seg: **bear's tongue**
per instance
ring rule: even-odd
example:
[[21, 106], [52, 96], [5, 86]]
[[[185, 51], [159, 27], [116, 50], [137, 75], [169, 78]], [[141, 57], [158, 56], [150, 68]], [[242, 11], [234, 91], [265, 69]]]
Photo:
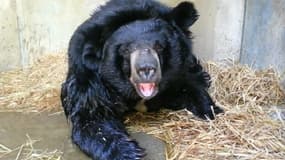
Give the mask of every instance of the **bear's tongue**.
[[155, 83], [139, 83], [138, 86], [139, 89], [142, 94], [146, 97], [148, 97], [152, 95], [154, 91]]

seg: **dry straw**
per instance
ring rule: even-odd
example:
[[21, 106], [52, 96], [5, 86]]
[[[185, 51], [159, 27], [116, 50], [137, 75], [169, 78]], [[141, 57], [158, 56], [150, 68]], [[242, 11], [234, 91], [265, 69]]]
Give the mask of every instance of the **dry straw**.
[[36, 111], [34, 112], [45, 110], [58, 110], [60, 105], [59, 97], [60, 93], [60, 87], [63, 80], [66, 74], [66, 59], [63, 53], [56, 55], [50, 55], [41, 59], [34, 65], [27, 69], [0, 73], [0, 106], [1, 110], [10, 111]]
[[45, 150], [41, 150], [34, 148], [34, 143], [38, 142], [36, 141], [38, 140], [32, 140], [29, 135], [26, 135], [27, 138], [26, 143], [23, 144], [18, 146], [18, 147], [11, 149], [5, 146], [0, 144], [0, 159], [7, 159], [7, 155], [9, 158], [9, 155], [16, 155], [14, 160], [61, 160], [61, 155], [63, 154], [62, 152], [57, 150], [51, 151]]
[[[272, 69], [268, 69], [260, 71], [255, 71], [248, 67], [232, 63], [231, 65], [224, 65], [208, 62], [205, 66], [212, 76], [212, 88], [210, 88], [210, 93], [218, 105], [225, 109], [225, 114], [217, 116], [217, 119], [213, 121], [203, 121], [194, 117], [192, 114], [184, 110], [175, 112], [164, 110], [158, 113], [137, 113], [128, 116], [125, 122], [130, 130], [135, 131], [142, 131], [160, 138], [167, 143], [166, 155], [168, 160], [207, 159], [211, 160], [216, 159], [284, 159], [285, 155], [285, 123], [281, 116], [276, 118], [271, 116], [273, 112], [279, 112], [282, 107], [272, 107], [284, 105], [285, 101], [285, 95], [280, 88], [278, 75]], [[44, 57], [31, 68], [16, 71], [0, 73], [0, 105], [1, 111], [25, 111], [60, 110], [60, 103], [59, 99], [60, 91], [60, 86], [65, 76], [66, 70], [66, 57], [62, 54]]]

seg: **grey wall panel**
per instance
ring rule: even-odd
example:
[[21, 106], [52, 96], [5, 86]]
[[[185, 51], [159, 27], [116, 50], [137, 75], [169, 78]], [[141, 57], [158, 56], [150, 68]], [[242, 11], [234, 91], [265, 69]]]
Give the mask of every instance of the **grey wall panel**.
[[285, 70], [285, 0], [247, 0], [243, 38], [241, 58], [242, 63], [251, 65], [256, 68], [261, 69], [267, 68], [271, 66], [275, 67], [282, 74]]

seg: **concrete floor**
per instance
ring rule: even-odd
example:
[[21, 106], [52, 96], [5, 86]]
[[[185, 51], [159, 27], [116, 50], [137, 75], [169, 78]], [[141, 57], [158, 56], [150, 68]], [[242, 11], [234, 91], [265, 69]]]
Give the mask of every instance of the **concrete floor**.
[[[71, 143], [70, 136], [70, 127], [62, 113], [50, 115], [46, 113], [37, 114], [9, 113], [0, 113], [0, 144], [12, 149], [16, 148], [27, 142], [27, 136], [34, 140], [40, 140], [33, 145], [35, 149], [52, 151], [57, 150], [62, 152], [61, 160], [89, 160], [76, 146]], [[147, 157], [145, 157], [145, 160], [165, 160], [165, 144], [160, 140], [152, 136], [142, 133], [131, 133], [131, 136], [138, 141], [141, 147], [145, 148], [147, 153]], [[4, 156], [0, 154], [0, 159], [7, 160], [15, 160], [19, 151], [16, 151]], [[20, 156], [19, 160], [20, 159], [25, 158]]]

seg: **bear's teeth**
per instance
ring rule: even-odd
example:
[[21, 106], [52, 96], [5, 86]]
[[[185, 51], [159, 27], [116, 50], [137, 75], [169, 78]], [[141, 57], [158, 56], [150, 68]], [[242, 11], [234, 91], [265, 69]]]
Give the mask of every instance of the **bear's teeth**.
[[139, 83], [139, 88], [142, 94], [146, 97], [148, 97], [152, 95], [154, 91], [155, 83]]

